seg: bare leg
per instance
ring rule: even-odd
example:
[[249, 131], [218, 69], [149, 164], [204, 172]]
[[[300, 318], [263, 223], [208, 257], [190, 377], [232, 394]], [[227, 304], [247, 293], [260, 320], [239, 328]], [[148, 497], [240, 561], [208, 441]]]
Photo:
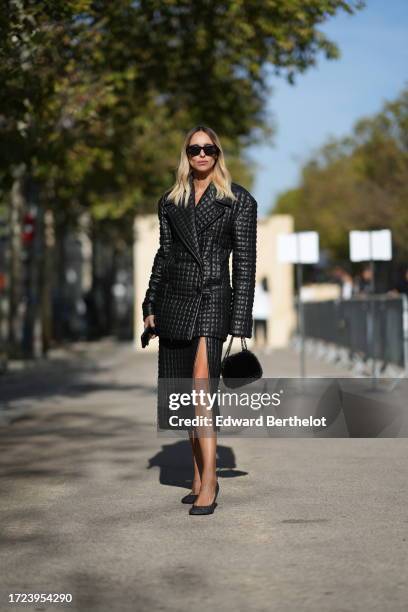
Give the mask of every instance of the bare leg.
[[189, 431], [189, 436], [192, 449], [194, 469], [194, 473], [192, 485], [192, 493], [198, 495], [200, 490], [201, 484], [201, 474], [202, 468], [201, 453], [198, 438], [196, 432], [192, 431]]
[[[198, 446], [201, 456], [198, 460], [198, 467], [201, 473], [201, 485], [199, 495], [194, 504], [202, 506], [211, 504], [214, 498], [217, 480], [216, 475], [216, 448], [217, 444], [216, 433], [211, 426], [196, 427]], [[210, 379], [207, 350], [206, 337], [200, 337], [198, 343], [197, 351], [193, 371], [193, 377], [196, 389], [204, 389], [206, 393], [210, 391], [209, 378]], [[211, 417], [211, 411], [207, 410], [205, 402], [196, 408], [196, 415]]]

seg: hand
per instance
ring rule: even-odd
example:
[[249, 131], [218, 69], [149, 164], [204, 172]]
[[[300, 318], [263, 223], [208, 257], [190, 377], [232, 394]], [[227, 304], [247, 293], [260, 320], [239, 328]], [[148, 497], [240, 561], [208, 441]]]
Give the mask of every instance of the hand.
[[[148, 315], [144, 320], [144, 328], [146, 329], [148, 326], [155, 327], [155, 315], [151, 314], [153, 315]], [[150, 334], [151, 338], [155, 338], [156, 336], [156, 334]]]

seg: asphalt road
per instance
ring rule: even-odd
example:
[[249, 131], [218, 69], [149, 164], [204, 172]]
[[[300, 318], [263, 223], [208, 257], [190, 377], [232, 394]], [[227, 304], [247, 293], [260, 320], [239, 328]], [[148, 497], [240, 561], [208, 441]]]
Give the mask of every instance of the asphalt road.
[[[8, 604], [10, 593], [71, 593], [72, 603], [25, 605], [25, 609], [41, 610], [110, 611], [208, 610], [269, 611], [395, 612], [408, 610], [408, 518], [407, 471], [408, 447], [406, 438], [220, 438], [218, 449], [219, 504], [213, 516], [192, 517], [179, 501], [189, 487], [191, 468], [188, 440], [177, 438], [161, 439], [154, 429], [157, 355], [133, 352], [131, 345], [107, 341], [87, 347], [79, 345], [69, 354], [62, 354], [51, 363], [0, 378], [3, 418], [0, 430], [0, 564], [1, 571], [0, 610], [19, 609], [18, 604]], [[279, 351], [263, 359], [267, 375], [296, 375], [297, 356], [288, 351]], [[310, 372], [326, 368], [309, 360]]]

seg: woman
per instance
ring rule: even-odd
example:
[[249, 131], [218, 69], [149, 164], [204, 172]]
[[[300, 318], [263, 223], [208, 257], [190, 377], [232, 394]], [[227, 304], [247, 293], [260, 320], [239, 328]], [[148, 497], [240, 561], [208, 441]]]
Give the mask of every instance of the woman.
[[[231, 181], [218, 136], [210, 127], [198, 126], [188, 132], [182, 147], [176, 182], [159, 200], [158, 213], [160, 224], [160, 245], [155, 257], [147, 291], [143, 303], [143, 315], [145, 328], [150, 325], [156, 328], [159, 338], [158, 379], [193, 379], [195, 389], [203, 388], [215, 392], [219, 381], [223, 343], [229, 334], [238, 337], [251, 337], [256, 264], [257, 202], [245, 188]], [[193, 454], [194, 474], [191, 493], [183, 498], [181, 502], [193, 504], [189, 514], [201, 515], [213, 513], [219, 488], [216, 476], [216, 435], [215, 416], [219, 412], [216, 404], [209, 413], [204, 403], [195, 407], [195, 416], [211, 415], [210, 422], [198, 427], [178, 427], [188, 430]], [[161, 401], [159, 392], [158, 411], [158, 426], [163, 429], [173, 429], [168, 420], [176, 413], [169, 410], [168, 401]], [[231, 250], [233, 254], [232, 267], [232, 289], [230, 285], [229, 260]]]

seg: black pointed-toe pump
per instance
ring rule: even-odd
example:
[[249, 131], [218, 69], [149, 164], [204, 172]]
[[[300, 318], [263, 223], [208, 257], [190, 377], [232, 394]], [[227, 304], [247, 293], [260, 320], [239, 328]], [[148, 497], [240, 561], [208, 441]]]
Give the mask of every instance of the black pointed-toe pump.
[[214, 512], [216, 505], [217, 507], [216, 501], [219, 491], [219, 486], [218, 481], [216, 485], [214, 500], [210, 505], [202, 506], [192, 505], [192, 506], [189, 511], [190, 516], [191, 515], [204, 515], [211, 514]]
[[197, 499], [198, 495], [196, 494], [191, 493], [186, 495], [181, 499], [181, 503], [186, 504], [193, 504], [196, 499]]

